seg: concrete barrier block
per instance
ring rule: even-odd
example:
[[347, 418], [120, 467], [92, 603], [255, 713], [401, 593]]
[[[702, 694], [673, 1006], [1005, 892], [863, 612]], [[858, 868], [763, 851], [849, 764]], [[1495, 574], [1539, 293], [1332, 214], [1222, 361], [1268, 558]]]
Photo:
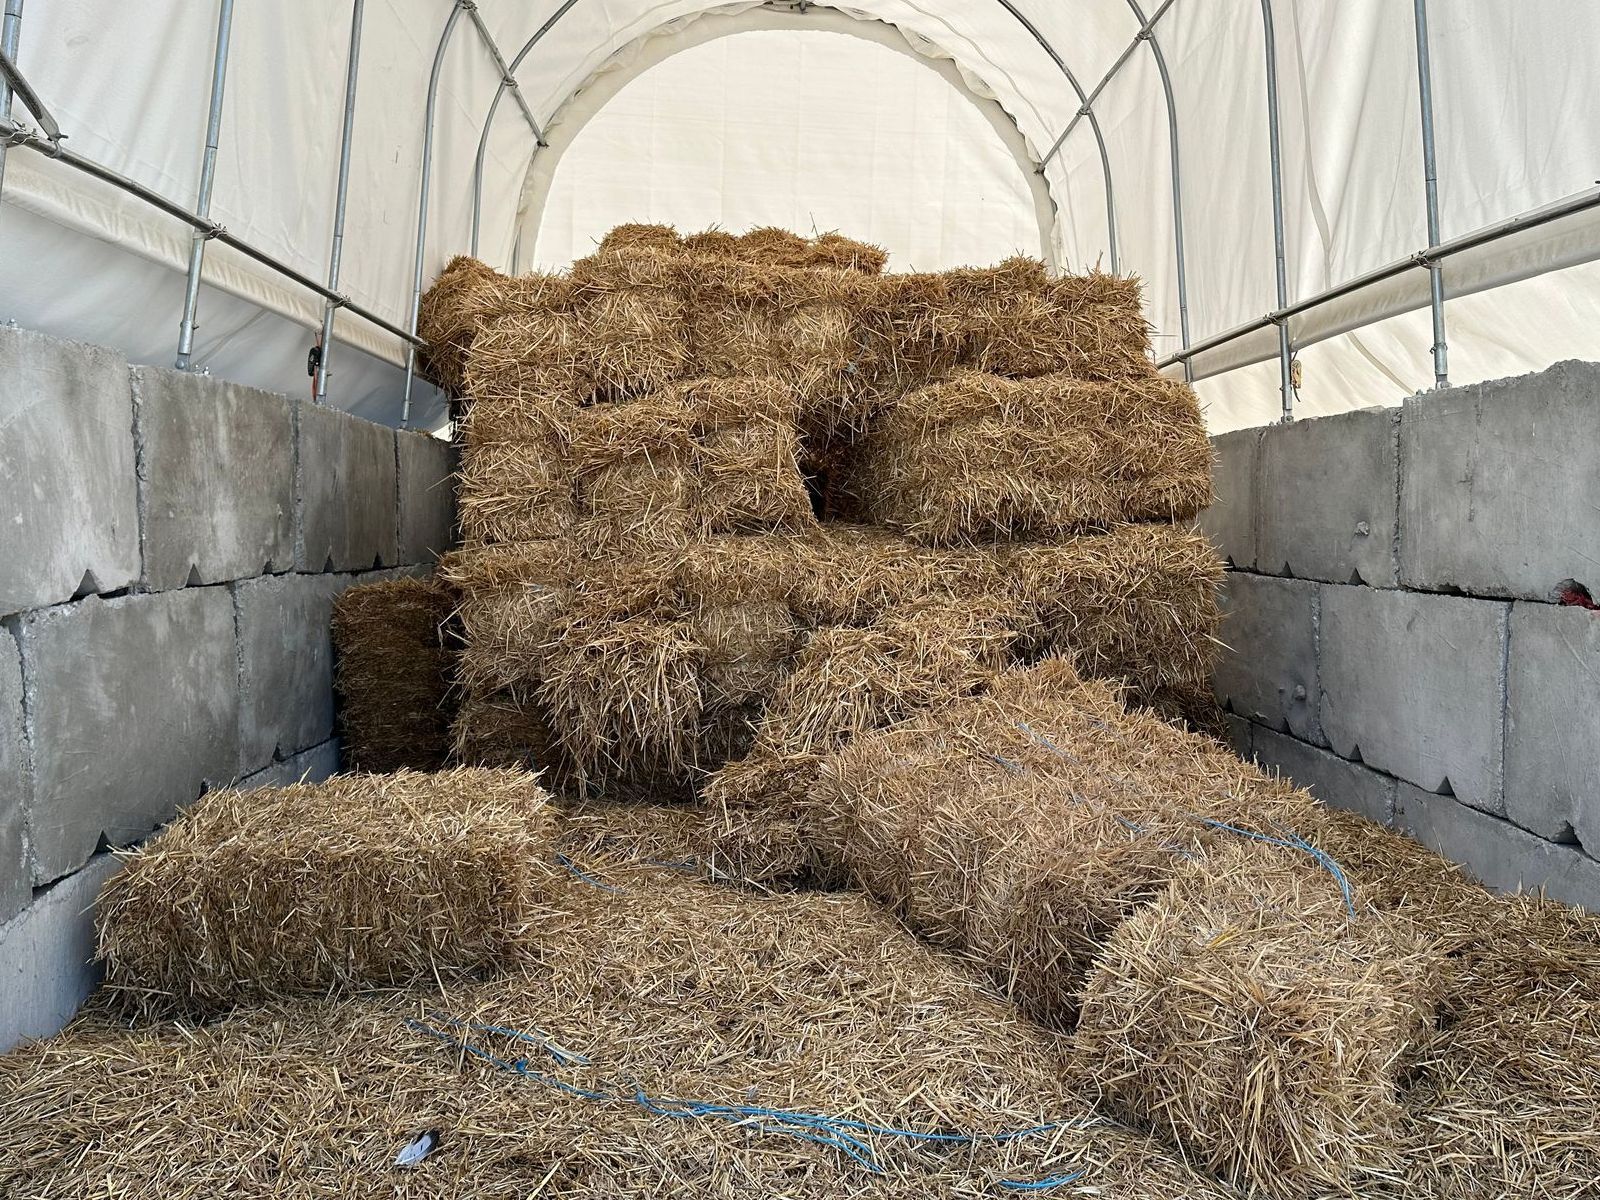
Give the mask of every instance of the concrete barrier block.
[[1304, 740], [1322, 741], [1318, 709], [1317, 621], [1319, 584], [1230, 572], [1223, 587], [1221, 639], [1224, 645], [1214, 676], [1218, 698], [1236, 714], [1272, 728], [1291, 732]]
[[1257, 562], [1256, 523], [1257, 501], [1257, 458], [1261, 429], [1244, 429], [1216, 436], [1211, 441], [1215, 457], [1214, 478], [1215, 500], [1197, 519], [1198, 527], [1210, 538], [1220, 557], [1243, 569], [1253, 569]]
[[301, 528], [296, 564], [301, 571], [349, 571], [396, 565], [398, 531], [395, 432], [335, 409], [299, 402], [297, 406], [298, 436], [298, 500]]
[[237, 785], [240, 790], [252, 790], [263, 787], [284, 787], [299, 783], [319, 783], [338, 773], [341, 766], [341, 748], [337, 739], [332, 739], [242, 778]]
[[1225, 712], [1223, 716], [1228, 735], [1227, 740], [1229, 745], [1240, 758], [1249, 761], [1252, 757], [1253, 731], [1255, 727], [1247, 719]]
[[334, 732], [333, 659], [330, 616], [334, 599], [354, 581], [350, 575], [283, 575], [246, 581], [234, 586], [239, 643], [240, 684], [238, 773], [248, 774], [330, 739]]
[[159, 590], [183, 587], [190, 582], [211, 584], [294, 567], [294, 425], [292, 401], [279, 395], [173, 370], [136, 368], [133, 375], [138, 428], [144, 540], [144, 585]]
[[1390, 588], [1398, 582], [1396, 565], [1398, 409], [1370, 409], [1265, 428], [1259, 449], [1257, 567], [1264, 572], [1337, 583], [1363, 583]]
[[20, 650], [8, 629], [0, 628], [0, 923], [7, 921], [29, 904], [32, 886], [32, 872], [27, 860], [25, 816], [30, 784], [25, 736]]
[[1449, 797], [1430, 794], [1402, 782], [1397, 794], [1397, 818], [1400, 830], [1459, 865], [1484, 884], [1500, 892], [1542, 891], [1550, 898], [1600, 913], [1600, 863], [1575, 847], [1545, 841], [1514, 824], [1460, 804]]
[[1542, 838], [1563, 842], [1578, 839], [1589, 851], [1600, 852], [1600, 693], [1600, 615], [1582, 608], [1516, 603], [1512, 609], [1507, 688], [1506, 777], [1506, 816]]
[[1379, 824], [1392, 825], [1395, 819], [1397, 780], [1346, 760], [1324, 750], [1259, 726], [1253, 736], [1253, 756], [1258, 765], [1286, 777], [1330, 807], [1357, 813]]
[[0, 1055], [25, 1041], [54, 1036], [70, 1021], [101, 980], [103, 974], [96, 960], [92, 909], [103, 885], [120, 867], [113, 855], [102, 853], [72, 875], [43, 891], [26, 911], [0, 927]]
[[16, 329], [0, 328], [0, 555], [0, 616], [65, 601], [80, 593], [116, 591], [137, 581], [140, 570], [132, 394], [128, 364], [112, 352]]
[[399, 490], [399, 561], [407, 564], [432, 563], [454, 543], [456, 454], [450, 443], [424, 434], [398, 431], [396, 437]]
[[1357, 759], [1429, 791], [1450, 791], [1465, 803], [1503, 816], [1503, 666], [1510, 606], [1499, 602], [1367, 588], [1324, 585], [1321, 593], [1320, 662], [1322, 728], [1334, 752], [1344, 759]]
[[1544, 600], [1565, 580], [1576, 580], [1600, 592], [1600, 524], [1594, 511], [1600, 476], [1600, 365], [1566, 361], [1541, 373], [1419, 396], [1405, 401], [1402, 432], [1401, 578], [1408, 587]]
[[33, 736], [34, 786], [29, 818], [36, 884], [51, 881], [81, 867], [103, 838], [119, 846], [145, 837], [211, 784], [228, 783], [237, 771], [238, 687], [232, 603], [226, 588], [193, 588], [172, 592], [85, 601], [26, 614], [20, 626]]

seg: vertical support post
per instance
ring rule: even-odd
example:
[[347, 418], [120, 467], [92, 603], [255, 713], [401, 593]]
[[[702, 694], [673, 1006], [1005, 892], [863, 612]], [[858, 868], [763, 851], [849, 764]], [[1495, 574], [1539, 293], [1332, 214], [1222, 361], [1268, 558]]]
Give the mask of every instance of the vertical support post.
[[[439, 87], [445, 55], [451, 38], [464, 10], [464, 0], [456, 0], [439, 38], [430, 77], [425, 111], [423, 153], [420, 174], [418, 213], [412, 297], [408, 329], [414, 340], [417, 331], [423, 283], [435, 124]], [[415, 377], [416, 346], [410, 341], [407, 345], [401, 428], [408, 428]]]
[[1428, 262], [1433, 333], [1432, 353], [1436, 388], [1449, 387], [1448, 352], [1444, 308], [1444, 291], [1441, 264], [1430, 256], [1441, 243], [1436, 145], [1434, 124], [1432, 78], [1426, 0], [1414, 0], [1414, 8], [1425, 181], [1428, 244], [1430, 255]]
[[[338, 292], [340, 281], [344, 232], [346, 221], [353, 138], [353, 128], [358, 82], [360, 48], [365, 0], [353, 0], [349, 45], [334, 223], [329, 263], [328, 287], [330, 291]], [[325, 403], [335, 314], [340, 304], [330, 299], [325, 301], [314, 396], [317, 404]]]
[[1282, 421], [1289, 424], [1293, 419], [1292, 351], [1287, 321], [1281, 314], [1288, 304], [1287, 289], [1286, 245], [1276, 44], [1271, 0], [1261, 0], [1265, 34], [1267, 96], [1272, 193], [1274, 216], [1277, 316], [1275, 320], [1279, 333], [1280, 382], [1282, 401]]
[[[1152, 22], [1147, 19], [1138, 0], [1127, 0], [1134, 14], [1141, 24], [1140, 38], [1149, 42], [1160, 77], [1168, 117], [1176, 273], [1182, 349], [1187, 352], [1191, 346], [1183, 210], [1183, 197], [1179, 129], [1175, 96], [1167, 64]], [[1186, 356], [1182, 359], [1186, 383], [1193, 381], [1192, 361]]]
[[[5, 0], [3, 22], [0, 26], [0, 49], [14, 64], [17, 60], [21, 21], [23, 13], [23, 0]], [[0, 118], [9, 121], [12, 110], [12, 90], [4, 80], [0, 78]], [[8, 148], [4, 143], [0, 143], [0, 189], [3, 189], [6, 159]]]
[[[220, 0], [205, 148], [195, 211], [199, 217], [208, 218], [214, 181], [231, 35], [233, 0]], [[197, 229], [191, 234], [191, 250], [183, 314], [180, 326], [178, 350], [175, 365], [178, 370], [191, 370], [197, 310], [207, 233]]]

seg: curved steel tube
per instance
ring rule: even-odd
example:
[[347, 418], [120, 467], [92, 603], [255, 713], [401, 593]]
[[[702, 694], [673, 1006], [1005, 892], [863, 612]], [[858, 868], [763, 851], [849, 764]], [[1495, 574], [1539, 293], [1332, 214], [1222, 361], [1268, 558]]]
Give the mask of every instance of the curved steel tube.
[[[1434, 126], [1432, 77], [1426, 0], [1414, 0], [1414, 20], [1417, 48], [1419, 92], [1425, 177], [1425, 195], [1429, 251], [1438, 247], [1441, 237], [1435, 131]], [[1434, 341], [1432, 349], [1436, 389], [1449, 387], [1448, 354], [1444, 308], [1442, 264], [1430, 261], [1430, 301]]]
[[[1172, 190], [1172, 210], [1175, 244], [1176, 278], [1179, 306], [1181, 347], [1186, 351], [1191, 345], [1184, 233], [1182, 184], [1178, 118], [1174, 91], [1165, 58], [1158, 39], [1138, 0], [1127, 0], [1141, 27], [1141, 36], [1149, 41], [1162, 84], [1168, 117]], [[1190, 359], [1184, 358], [1185, 380], [1192, 382]]]
[[450, 40], [464, 10], [463, 0], [457, 0], [442, 30], [431, 71], [424, 121], [425, 128], [419, 199], [412, 300], [408, 328], [411, 339], [407, 346], [401, 428], [408, 428], [415, 375], [416, 337], [422, 291], [435, 124], [439, 85], [444, 59]]
[[[343, 242], [348, 206], [348, 197], [364, 8], [364, 0], [353, 0], [347, 66], [333, 232], [329, 261], [328, 289], [337, 293], [341, 275]], [[334, 322], [338, 303], [329, 299], [325, 304], [315, 378], [314, 402], [320, 404], [326, 401]]]
[[[1080, 113], [1087, 117], [1095, 137], [1102, 166], [1105, 188], [1108, 229], [1108, 240], [1112, 274], [1120, 274], [1113, 176], [1109, 156], [1101, 128], [1092, 107], [1092, 100], [1061, 56], [1032, 22], [1009, 0], [998, 0], [1002, 7], [1015, 18], [1034, 39], [1061, 71], [1079, 99], [1081, 106]], [[1037, 168], [1043, 173], [1048, 157]]]
[[[205, 144], [195, 212], [202, 218], [209, 217], [219, 145], [226, 77], [231, 44], [231, 27], [234, 0], [220, 0]], [[206, 240], [205, 235], [196, 230], [191, 236], [191, 250], [175, 365], [176, 370], [189, 371], [191, 367]]]

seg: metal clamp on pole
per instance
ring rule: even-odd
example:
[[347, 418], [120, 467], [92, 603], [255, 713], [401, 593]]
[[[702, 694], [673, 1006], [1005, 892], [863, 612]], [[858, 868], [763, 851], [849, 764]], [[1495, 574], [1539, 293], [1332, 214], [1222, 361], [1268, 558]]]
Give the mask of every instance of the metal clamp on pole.
[[[200, 218], [208, 219], [215, 176], [230, 43], [233, 0], [220, 0], [205, 148], [195, 212]], [[183, 315], [180, 323], [179, 342], [175, 365], [178, 370], [189, 371], [192, 366], [197, 311], [206, 243], [222, 231], [219, 225], [208, 231], [197, 230], [192, 237]]]

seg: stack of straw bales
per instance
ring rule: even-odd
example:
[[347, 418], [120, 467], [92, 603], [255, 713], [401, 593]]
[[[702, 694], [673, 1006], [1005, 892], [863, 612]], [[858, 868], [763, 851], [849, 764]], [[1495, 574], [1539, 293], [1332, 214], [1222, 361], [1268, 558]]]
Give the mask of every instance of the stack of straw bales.
[[347, 769], [381, 774], [401, 770], [436, 771], [447, 763], [451, 746], [449, 693], [454, 657], [447, 628], [456, 599], [440, 581], [403, 578], [349, 588], [334, 601], [331, 629], [336, 651], [336, 684], [343, 758]]
[[327, 782], [248, 792], [222, 791], [203, 797], [154, 840], [125, 855], [125, 868], [108, 882], [99, 908], [99, 954], [105, 959], [108, 990], [137, 1012], [204, 1012], [278, 993], [406, 984], [510, 967], [528, 955], [528, 930], [542, 919], [548, 894], [555, 818], [533, 776], [522, 772], [462, 769], [438, 773], [337, 776]]
[[[96, 1005], [62, 1035], [0, 1059], [1, 1193], [10, 1196], [268, 1195], [294, 1200], [320, 1196], [597, 1197], [780, 1195], [816, 1200], [867, 1194], [901, 1200], [937, 1195], [992, 1195], [1077, 1184], [1130, 1200], [1225, 1200], [1227, 1194], [1150, 1138], [1102, 1119], [1060, 1076], [1061, 1040], [974, 986], [959, 964], [919, 946], [862, 897], [816, 894], [769, 897], [709, 886], [678, 872], [595, 860], [559, 875], [560, 901], [539, 930], [540, 960], [499, 978], [332, 999], [277, 998], [203, 1024], [163, 1023], [129, 1030], [119, 1011]], [[427, 1129], [439, 1133], [438, 1149], [413, 1170], [395, 1167], [396, 1152]]]

